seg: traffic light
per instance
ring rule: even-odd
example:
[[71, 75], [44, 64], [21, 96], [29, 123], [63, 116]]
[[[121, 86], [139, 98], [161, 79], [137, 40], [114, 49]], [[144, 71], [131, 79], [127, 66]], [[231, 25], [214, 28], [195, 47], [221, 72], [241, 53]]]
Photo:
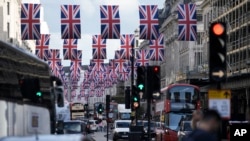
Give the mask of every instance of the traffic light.
[[100, 114], [102, 114], [104, 110], [102, 104], [99, 104], [97, 108], [97, 112]]
[[42, 102], [42, 98], [43, 94], [41, 90], [40, 89], [40, 83], [38, 78], [26, 78], [24, 79], [20, 79], [19, 82], [20, 90], [23, 98], [29, 99], [33, 101], [34, 102]]
[[226, 66], [227, 68], [226, 59], [226, 44], [227, 36], [226, 27], [226, 23], [222, 22], [214, 22], [213, 24], [212, 22], [209, 28], [209, 70], [209, 74], [210, 82], [219, 82], [225, 80], [226, 76]]
[[60, 107], [64, 107], [64, 96], [63, 92], [64, 94], [63, 86], [55, 86], [54, 88], [54, 92], [57, 102], [57, 106]]
[[160, 93], [161, 85], [160, 68], [160, 66], [148, 66], [147, 69], [147, 91], [150, 98], [156, 99], [160, 99], [161, 97], [161, 91]]
[[137, 69], [137, 79], [136, 84], [138, 92], [143, 92], [144, 94], [145, 90], [145, 71], [146, 73], [145, 68], [144, 66], [138, 66]]
[[140, 107], [140, 98], [138, 94], [133, 94], [132, 97], [132, 105], [133, 107], [131, 108], [136, 109]]
[[133, 84], [133, 88], [131, 98], [131, 109], [134, 110], [138, 109], [140, 106], [140, 96], [138, 92], [138, 88], [137, 90]]
[[125, 92], [125, 107], [126, 109], [130, 109], [130, 87], [126, 87]]
[[88, 104], [84, 104], [84, 111], [87, 111], [88, 109]]
[[109, 111], [110, 109], [110, 95], [106, 95], [106, 111]]

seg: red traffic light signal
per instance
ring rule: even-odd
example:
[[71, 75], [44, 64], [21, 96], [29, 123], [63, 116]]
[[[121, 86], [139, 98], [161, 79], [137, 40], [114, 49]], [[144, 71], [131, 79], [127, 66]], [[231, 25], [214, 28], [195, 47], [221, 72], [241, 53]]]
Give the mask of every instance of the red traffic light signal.
[[158, 73], [160, 68], [158, 67], [160, 66], [154, 66], [153, 69], [154, 72], [157, 73]]
[[214, 23], [216, 24], [212, 25], [212, 27], [213, 25], [212, 30], [214, 34], [219, 36], [223, 34], [225, 32], [225, 28], [224, 25], [223, 25], [220, 23]]

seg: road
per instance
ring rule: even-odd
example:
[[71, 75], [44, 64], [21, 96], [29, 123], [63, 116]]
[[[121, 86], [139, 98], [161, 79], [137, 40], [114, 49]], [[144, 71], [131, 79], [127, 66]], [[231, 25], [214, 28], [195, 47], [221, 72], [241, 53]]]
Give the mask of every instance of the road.
[[[107, 133], [105, 132], [94, 132], [96, 133], [92, 134], [92, 137], [97, 141], [107, 141], [107, 138], [106, 137]], [[110, 134], [109, 136], [109, 140], [108, 141], [112, 141], [110, 137]]]

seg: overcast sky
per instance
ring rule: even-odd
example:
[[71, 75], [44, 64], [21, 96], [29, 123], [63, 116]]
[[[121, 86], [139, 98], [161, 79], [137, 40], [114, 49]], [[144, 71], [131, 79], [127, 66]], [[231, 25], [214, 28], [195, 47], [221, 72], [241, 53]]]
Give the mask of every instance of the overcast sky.
[[[50, 43], [50, 48], [57, 49], [61, 49], [60, 58], [64, 57], [63, 56], [62, 51], [63, 45], [63, 41], [61, 38], [61, 34], [60, 11], [60, 5], [67, 4], [75, 4], [80, 5], [81, 29], [81, 39], [78, 40], [78, 49], [81, 50], [83, 54], [82, 59], [82, 65], [88, 65], [89, 61], [92, 57], [92, 35], [100, 34], [101, 31], [100, 26], [100, 5], [119, 5], [120, 22], [121, 34], [134, 34], [135, 29], [139, 27], [139, 10], [138, 5], [158, 5], [158, 8], [163, 8], [164, 0], [22, 0], [22, 3], [41, 3], [44, 10], [44, 16], [43, 20], [47, 23], [49, 30], [44, 29], [47, 25], [43, 25], [42, 33], [47, 33], [51, 34]], [[108, 59], [112, 59], [114, 56], [114, 51], [120, 48], [120, 39], [107, 39], [107, 59], [104, 61], [108, 63]], [[62, 60], [63, 66], [70, 66], [70, 61]]]

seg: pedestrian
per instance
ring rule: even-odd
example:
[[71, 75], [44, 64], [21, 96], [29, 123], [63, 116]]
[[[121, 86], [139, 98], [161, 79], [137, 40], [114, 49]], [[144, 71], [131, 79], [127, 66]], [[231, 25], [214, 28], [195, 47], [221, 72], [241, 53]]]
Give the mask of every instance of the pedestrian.
[[103, 128], [102, 121], [100, 118], [98, 126], [100, 132], [102, 132]]
[[102, 121], [103, 129], [104, 133], [107, 129], [107, 122], [104, 118]]
[[193, 130], [196, 129], [199, 122], [202, 118], [203, 114], [204, 113], [200, 110], [195, 110], [192, 115], [191, 124], [191, 126]]
[[221, 125], [221, 118], [219, 114], [216, 110], [206, 110], [208, 111], [204, 112], [202, 117], [200, 121], [199, 122], [198, 126], [188, 135], [184, 138], [183, 137], [183, 141], [219, 141], [218, 133]]
[[90, 134], [91, 132], [90, 128], [90, 124], [88, 122], [85, 128], [85, 130], [86, 134]]

